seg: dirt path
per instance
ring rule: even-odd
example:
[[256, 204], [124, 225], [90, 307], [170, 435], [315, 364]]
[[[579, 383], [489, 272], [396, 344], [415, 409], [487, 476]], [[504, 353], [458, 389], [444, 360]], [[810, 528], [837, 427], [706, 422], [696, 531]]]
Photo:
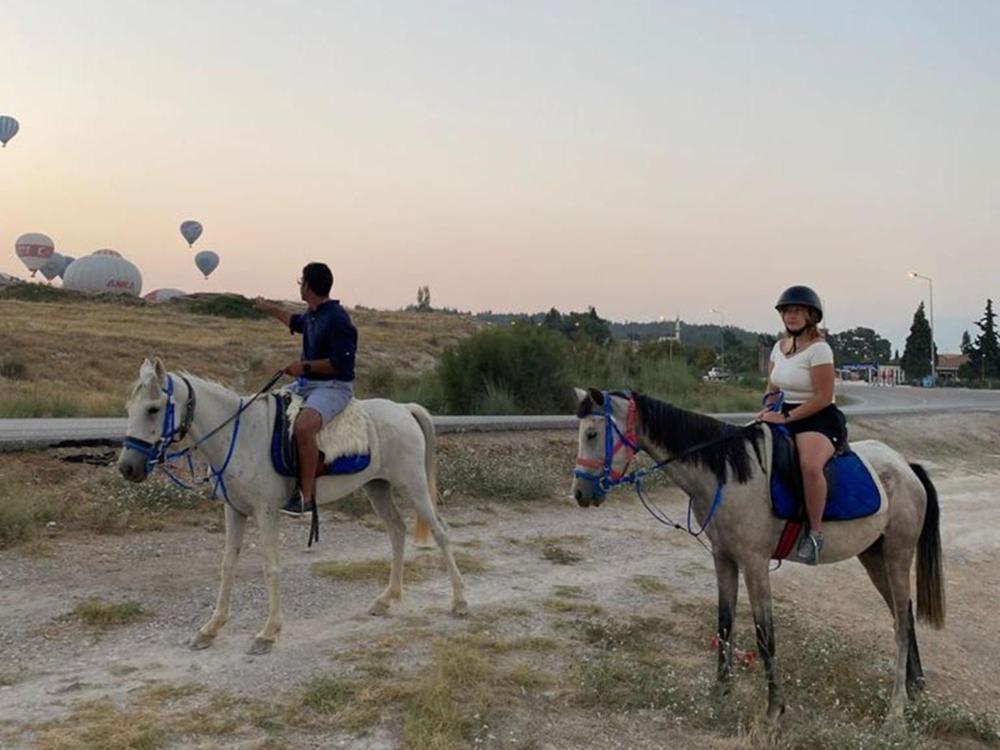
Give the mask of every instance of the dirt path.
[[[223, 535], [197, 528], [115, 537], [86, 535], [64, 539], [46, 556], [31, 556], [16, 548], [0, 554], [0, 726], [35, 725], [63, 717], [85, 700], [108, 697], [120, 701], [152, 682], [180, 685], [193, 683], [266, 701], [336, 667], [339, 656], [377, 640], [399, 635], [401, 662], [419, 660], [426, 652], [405, 643], [463, 631], [470, 623], [448, 616], [450, 590], [444, 574], [407, 586], [403, 601], [389, 617], [373, 618], [365, 611], [383, 583], [330, 581], [310, 574], [310, 565], [321, 560], [366, 560], [388, 557], [388, 539], [371, 521], [330, 516], [318, 552], [305, 552], [306, 523], [286, 521], [281, 529], [285, 628], [273, 655], [252, 658], [244, 653], [263, 619], [266, 603], [254, 528], [249, 529], [233, 599], [232, 618], [212, 649], [195, 653], [186, 643], [212, 611]], [[484, 571], [467, 575], [472, 622], [489, 615], [497, 630], [565, 638], [544, 613], [556, 587], [577, 587], [609, 615], [622, 617], [673, 608], [680, 601], [715, 604], [715, 581], [709, 554], [682, 534], [657, 526], [631, 498], [622, 494], [597, 510], [581, 511], [567, 500], [445, 508], [458, 548], [482, 564]], [[977, 456], [948, 471], [948, 455], [929, 461], [940, 494], [948, 590], [948, 628], [942, 632], [919, 629], [928, 682], [936, 694], [958, 696], [975, 708], [990, 709], [1000, 705], [1000, 689], [993, 669], [999, 658], [995, 627], [1000, 618], [1000, 506], [996, 491], [1000, 476], [986, 445]], [[776, 602], [808, 611], [817, 621], [877, 638], [881, 650], [871, 656], [888, 671], [892, 657], [891, 623], [886, 609], [856, 562], [814, 570], [786, 564], [772, 576]], [[652, 733], [643, 723], [622, 725], [619, 718], [583, 723], [546, 721], [544, 714], [529, 722], [539, 733], [526, 748], [573, 747], [573, 734], [586, 730], [588, 744], [602, 735], [608, 746], [658, 747], [671, 730], [667, 725]], [[138, 601], [150, 614], [147, 619], [103, 634], [64, 617], [86, 598]], [[363, 740], [332, 734], [321, 746], [392, 747], [395, 739], [378, 730]], [[636, 596], [635, 577], [648, 576], [665, 583], [671, 595], [653, 602]], [[658, 493], [664, 509], [680, 517], [686, 505], [676, 489]], [[580, 556], [576, 564], [555, 564], [545, 546]], [[706, 641], [705, 671], [713, 669], [707, 646], [715, 621], [702, 622]], [[31, 735], [10, 734], [9, 747], [31, 747]], [[212, 747], [250, 747], [220, 738]], [[437, 554], [409, 547], [408, 558]], [[744, 634], [751, 628], [745, 618], [736, 625]], [[703, 744], [686, 734], [688, 744]]]

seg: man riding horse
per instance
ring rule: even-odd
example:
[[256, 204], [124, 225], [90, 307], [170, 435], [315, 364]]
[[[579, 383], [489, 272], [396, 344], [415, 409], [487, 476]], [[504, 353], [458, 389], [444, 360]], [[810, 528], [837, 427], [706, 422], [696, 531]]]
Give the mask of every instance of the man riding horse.
[[259, 297], [254, 301], [257, 308], [287, 325], [293, 334], [301, 334], [303, 338], [301, 359], [292, 362], [284, 368], [285, 374], [298, 378], [290, 389], [303, 398], [303, 406], [298, 414], [293, 428], [299, 457], [299, 491], [292, 495], [281, 511], [296, 517], [312, 511], [315, 498], [315, 481], [319, 460], [316, 438], [321, 429], [346, 408], [354, 394], [354, 372], [357, 343], [357, 331], [348, 314], [339, 301], [328, 297], [334, 282], [332, 272], [325, 263], [311, 262], [304, 267], [299, 281], [301, 299], [307, 304], [307, 312], [293, 315], [278, 305]]

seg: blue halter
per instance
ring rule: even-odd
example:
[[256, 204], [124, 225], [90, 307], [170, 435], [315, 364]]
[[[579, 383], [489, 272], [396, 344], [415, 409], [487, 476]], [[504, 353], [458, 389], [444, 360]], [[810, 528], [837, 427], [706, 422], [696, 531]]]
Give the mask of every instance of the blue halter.
[[[642, 487], [642, 481], [647, 475], [662, 470], [666, 465], [731, 438], [727, 436], [703, 442], [689, 448], [683, 452], [667, 458], [649, 467], [628, 472], [628, 461], [622, 472], [615, 472], [612, 467], [614, 455], [620, 447], [628, 447], [635, 455], [640, 449], [630, 424], [626, 426], [627, 433], [622, 431], [613, 417], [611, 400], [613, 396], [607, 391], [602, 391], [603, 401], [603, 411], [592, 411], [585, 416], [603, 417], [605, 421], [605, 451], [601, 475], [596, 475], [578, 468], [574, 470], [574, 477], [589, 481], [592, 486], [592, 494], [595, 499], [602, 499], [613, 487], [629, 484], [633, 485], [642, 504], [657, 521], [678, 529], [685, 529], [670, 518], [645, 497]], [[706, 517], [698, 531], [693, 528], [692, 500], [689, 496], [686, 530], [691, 536], [698, 538], [706, 531], [723, 500], [723, 482], [719, 482]], [[577, 465], [591, 465], [589, 460], [578, 459]], [[630, 394], [629, 399], [634, 409], [634, 401]], [[615, 445], [616, 434], [619, 442]], [[595, 458], [593, 465], [599, 463]]]
[[[626, 466], [621, 473], [613, 471], [614, 454], [623, 447], [635, 454], [640, 449], [632, 432], [624, 433], [615, 421], [612, 410], [612, 399], [608, 391], [602, 391], [603, 399], [603, 408], [602, 412], [592, 411], [587, 416], [601, 417], [605, 420], [604, 458], [599, 475], [577, 468], [574, 472], [574, 477], [588, 481], [592, 484], [594, 498], [602, 499], [609, 490], [619, 485], [634, 482], [634, 474], [627, 473], [630, 456], [626, 462]], [[577, 465], [592, 466], [596, 465], [596, 459], [592, 462], [577, 458]], [[626, 430], [632, 430], [627, 424]]]
[[[224, 478], [224, 474], [234, 454], [239, 432], [240, 416], [249, 403], [245, 404], [241, 397], [236, 414], [227, 421], [233, 420], [233, 429], [226, 457], [221, 467], [217, 469], [209, 462], [209, 474], [200, 479], [196, 479], [192, 453], [224, 426], [225, 422], [192, 445], [179, 451], [168, 452], [170, 446], [183, 440], [189, 432], [196, 404], [196, 394], [190, 382], [184, 375], [180, 376], [188, 389], [188, 398], [182, 423], [179, 427], [176, 422], [176, 403], [174, 397], [174, 383], [171, 375], [167, 373], [165, 384], [161, 391], [168, 397], [160, 437], [155, 444], [128, 435], [124, 442], [124, 448], [134, 450], [145, 456], [144, 470], [147, 475], [157, 468], [161, 469], [176, 486], [185, 489], [193, 489], [199, 485], [215, 481], [212, 496], [216, 497], [221, 489], [225, 502], [235, 509], [230, 500]], [[190, 484], [180, 480], [167, 465], [178, 458], [186, 459], [192, 479]]]
[[155, 444], [128, 435], [124, 442], [124, 448], [134, 450], [146, 457], [145, 468], [146, 475], [158, 465], [163, 464], [175, 457], [182, 455], [184, 451], [172, 454], [167, 453], [170, 446], [183, 440], [187, 435], [193, 416], [196, 400], [192, 386], [185, 377], [181, 376], [188, 389], [188, 399], [185, 409], [184, 421], [180, 426], [176, 422], [176, 403], [174, 397], [174, 384], [172, 376], [168, 374], [164, 386], [160, 390], [168, 397], [160, 437]]

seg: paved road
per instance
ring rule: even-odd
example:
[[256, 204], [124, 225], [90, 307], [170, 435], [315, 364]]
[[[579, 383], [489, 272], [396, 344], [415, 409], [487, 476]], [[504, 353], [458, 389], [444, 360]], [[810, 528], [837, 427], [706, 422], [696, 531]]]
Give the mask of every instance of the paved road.
[[926, 413], [955, 411], [959, 412], [976, 411], [1000, 411], [1000, 391], [948, 388], [923, 389], [904, 386], [894, 387], [875, 387], [860, 384], [842, 384], [837, 391], [847, 397], [846, 412], [855, 414], [880, 413], [891, 410], [895, 413], [922, 412]]
[[[863, 384], [843, 384], [837, 392], [845, 397], [843, 408], [848, 415], [865, 416], [886, 416], [922, 413], [962, 412], [1000, 412], [1000, 392], [963, 389], [924, 389], [905, 387], [874, 387]], [[119, 444], [124, 438], [126, 423], [125, 419], [0, 419], [0, 451], [20, 450], [68, 445], [98, 445]], [[490, 417], [468, 416], [442, 416], [433, 418], [438, 433], [476, 431], [504, 431], [550, 429], [575, 429], [577, 422], [573, 416], [550, 416]], [[747, 413], [716, 414], [715, 416], [728, 422], [741, 423], [748, 421], [754, 415]]]

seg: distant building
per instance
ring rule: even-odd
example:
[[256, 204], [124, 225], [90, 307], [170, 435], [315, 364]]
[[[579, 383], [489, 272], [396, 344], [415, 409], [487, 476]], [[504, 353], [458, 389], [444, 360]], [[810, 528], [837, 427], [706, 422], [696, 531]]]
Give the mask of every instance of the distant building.
[[943, 382], [955, 382], [961, 380], [958, 375], [959, 368], [969, 362], [969, 356], [965, 354], [943, 354], [939, 353], [936, 369], [938, 378]]

